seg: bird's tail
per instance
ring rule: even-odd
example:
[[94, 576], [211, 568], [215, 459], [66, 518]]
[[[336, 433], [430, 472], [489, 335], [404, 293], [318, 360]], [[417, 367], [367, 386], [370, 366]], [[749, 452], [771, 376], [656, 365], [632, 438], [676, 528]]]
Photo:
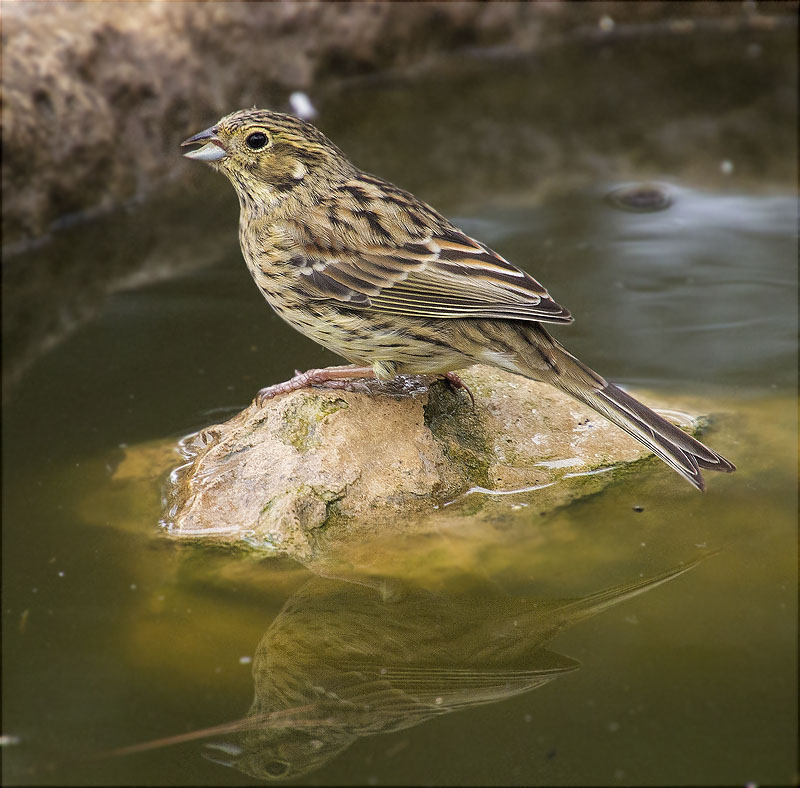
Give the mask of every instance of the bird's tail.
[[649, 578], [615, 586], [584, 597], [562, 600], [553, 604], [553, 610], [563, 616], [565, 622], [570, 625], [598, 614], [613, 606], [668, 582], [689, 571], [707, 559], [718, 554], [719, 550], [711, 550], [693, 560]]
[[701, 468], [729, 473], [735, 470], [734, 464], [689, 435], [614, 385], [609, 383], [567, 351], [540, 326], [534, 324], [524, 333], [529, 343], [525, 353], [517, 353], [517, 359], [530, 362], [518, 365], [518, 371], [529, 377], [550, 383], [598, 412], [643, 444], [699, 490], [704, 490]]

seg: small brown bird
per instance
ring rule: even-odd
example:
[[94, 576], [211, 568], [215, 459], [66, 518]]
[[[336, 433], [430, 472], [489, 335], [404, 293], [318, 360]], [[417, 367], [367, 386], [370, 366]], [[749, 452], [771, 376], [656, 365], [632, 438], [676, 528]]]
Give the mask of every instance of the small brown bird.
[[580, 662], [548, 649], [549, 642], [564, 630], [633, 597], [672, 580], [696, 566], [702, 558], [654, 577], [608, 588], [584, 597], [558, 600], [524, 600], [511, 598], [478, 581], [456, 592], [433, 592], [392, 580], [392, 597], [388, 602], [372, 587], [324, 578], [313, 578], [289, 599], [262, 638], [253, 659], [255, 697], [247, 717], [222, 729], [199, 732], [195, 736], [221, 734], [226, 738], [206, 745], [206, 757], [262, 780], [296, 778], [318, 769], [363, 736], [391, 733], [424, 723], [435, 717], [509, 699], [538, 688], [580, 667]]
[[354, 365], [311, 370], [258, 392], [259, 401], [314, 384], [366, 377], [388, 379], [398, 374], [443, 374], [456, 385], [461, 385], [454, 371], [476, 363], [488, 364], [556, 387], [589, 406], [637, 439], [696, 487], [704, 490], [701, 468], [732, 473], [736, 466], [589, 369], [549, 335], [541, 323], [571, 323], [571, 314], [554, 301], [543, 286], [488, 247], [463, 233], [434, 209], [406, 191], [357, 169], [317, 128], [292, 116], [255, 108], [235, 112], [181, 144], [204, 144], [185, 156], [208, 163], [228, 177], [240, 198], [240, 242], [244, 258], [256, 284], [272, 307], [289, 324]]
[[501, 701], [531, 691], [579, 668], [581, 663], [547, 647], [560, 632], [684, 574], [715, 553], [710, 553], [655, 576], [619, 585], [581, 597], [562, 599], [520, 599], [504, 594], [491, 580], [466, 574], [436, 592], [394, 577], [314, 577], [292, 595], [264, 633], [253, 658], [254, 700], [245, 717], [209, 727], [93, 754], [92, 760], [130, 755], [181, 743], [219, 737], [204, 745], [206, 758], [261, 780], [294, 779], [322, 767], [362, 737], [397, 732], [443, 715]]

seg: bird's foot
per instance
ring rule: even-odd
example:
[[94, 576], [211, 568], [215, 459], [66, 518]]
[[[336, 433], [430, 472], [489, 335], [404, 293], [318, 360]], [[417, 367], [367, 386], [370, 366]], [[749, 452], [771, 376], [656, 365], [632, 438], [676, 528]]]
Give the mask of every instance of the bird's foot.
[[443, 373], [443, 377], [454, 391], [457, 391], [462, 388], [470, 397], [473, 407], [475, 406], [475, 399], [470, 389], [469, 388], [458, 375], [453, 372]]
[[371, 367], [340, 366], [318, 369], [312, 369], [305, 372], [296, 371], [295, 376], [287, 381], [260, 389], [256, 396], [256, 405], [261, 408], [269, 400], [279, 395], [288, 393], [315, 385], [324, 384], [325, 388], [347, 389], [353, 386], [351, 379], [358, 378], [374, 378], [375, 374]]

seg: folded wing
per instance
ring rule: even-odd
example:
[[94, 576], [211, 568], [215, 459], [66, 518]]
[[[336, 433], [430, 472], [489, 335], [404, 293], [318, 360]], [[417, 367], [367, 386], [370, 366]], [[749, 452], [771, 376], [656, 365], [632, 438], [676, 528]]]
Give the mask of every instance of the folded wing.
[[[432, 209], [402, 191], [374, 179], [352, 187], [329, 206], [320, 206], [313, 239], [300, 244], [303, 251], [291, 259], [300, 272], [299, 285], [308, 297], [335, 300], [353, 309], [370, 309], [422, 318], [498, 318], [565, 323], [572, 321], [569, 312], [554, 301], [542, 285], [489, 248], [454, 227]], [[319, 224], [325, 224], [326, 232], [320, 232]]]

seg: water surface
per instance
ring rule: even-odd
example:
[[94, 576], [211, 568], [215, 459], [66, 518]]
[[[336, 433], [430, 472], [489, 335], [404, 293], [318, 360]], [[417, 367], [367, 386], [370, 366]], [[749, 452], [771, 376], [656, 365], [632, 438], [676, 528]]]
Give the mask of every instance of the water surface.
[[[327, 677], [341, 663], [341, 631], [354, 643], [384, 606], [394, 645], [415, 658], [440, 635], [445, 641], [425, 656], [428, 670], [451, 669], [457, 625], [471, 629], [489, 662], [511, 635], [471, 619], [488, 599], [504, 611], [551, 610], [554, 600], [581, 598], [610, 587], [643, 581], [719, 550], [692, 570], [566, 629], [542, 646], [531, 616], [519, 615], [528, 650], [513, 654], [502, 670], [536, 671], [548, 679], [517, 693], [500, 691], [445, 714], [420, 714], [406, 727], [359, 720], [360, 733], [341, 747], [326, 744], [351, 723], [329, 712], [304, 721], [307, 752], [326, 751], [297, 782], [316, 784], [699, 784], [786, 783], [797, 778], [796, 435], [796, 251], [795, 148], [784, 127], [788, 93], [772, 79], [782, 56], [773, 38], [761, 43], [761, 55], [737, 38], [706, 47], [680, 43], [561, 53], [524, 64], [484, 61], [443, 64], [435, 73], [378, 84], [354, 84], [320, 98], [322, 127], [363, 166], [418, 192], [462, 227], [533, 273], [577, 319], [558, 336], [578, 356], [618, 383], [657, 392], [711, 416], [707, 442], [740, 466], [733, 476], [708, 475], [708, 493], [700, 495], [661, 464], [648, 465], [597, 495], [535, 520], [512, 495], [496, 523], [450, 522], [426, 536], [352, 546], [325, 578], [286, 559], [170, 542], [157, 530], [164, 444], [241, 410], [261, 386], [338, 359], [296, 334], [270, 313], [248, 276], [237, 249], [235, 199], [227, 183], [210, 173], [198, 173], [163, 216], [196, 224], [197, 244], [221, 248], [210, 267], [112, 294], [94, 318], [30, 364], [4, 410], [3, 683], [4, 783], [252, 785], [247, 772], [205, 759], [203, 742], [229, 742], [210, 754], [233, 763], [242, 741], [222, 735], [89, 762], [85, 755], [241, 720], [261, 687], [260, 642], [290, 664], [300, 641], [272, 642], [288, 608], [307, 612], [294, 636], [311, 642]], [[672, 203], [656, 212], [624, 212], [605, 199], [609, 191], [634, 180], [661, 183]], [[82, 228], [84, 253], [94, 232], [108, 245], [108, 228]], [[389, 653], [377, 669], [406, 666]], [[115, 224], [119, 245], [137, 243]], [[287, 731], [268, 716], [270, 737]]]

